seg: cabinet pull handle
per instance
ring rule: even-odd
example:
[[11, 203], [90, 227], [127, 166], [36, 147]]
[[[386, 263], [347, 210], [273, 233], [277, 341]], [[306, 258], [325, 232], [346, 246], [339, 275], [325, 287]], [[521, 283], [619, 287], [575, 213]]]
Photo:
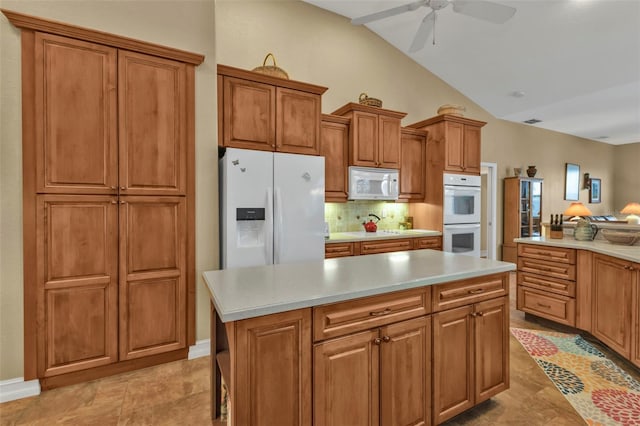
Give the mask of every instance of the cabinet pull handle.
[[551, 309], [551, 306], [550, 305], [546, 305], [541, 303], [537, 303], [537, 305], [544, 308]]
[[479, 294], [484, 292], [484, 289], [476, 289], [474, 290], [470, 290], [469, 289], [468, 294]]
[[385, 308], [384, 310], [380, 311], [374, 311], [370, 312], [370, 316], [381, 316], [390, 314], [393, 311], [389, 308]]
[[383, 338], [382, 338], [384, 342], [388, 342], [392, 339], [388, 336], [383, 336]]
[[374, 344], [379, 345], [382, 343], [382, 339], [378, 338], [375, 338], [373, 341]]

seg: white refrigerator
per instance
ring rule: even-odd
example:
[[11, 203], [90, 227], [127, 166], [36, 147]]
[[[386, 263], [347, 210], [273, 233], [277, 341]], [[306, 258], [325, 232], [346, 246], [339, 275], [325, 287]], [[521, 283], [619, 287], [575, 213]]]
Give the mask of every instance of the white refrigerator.
[[324, 157], [228, 148], [219, 162], [220, 183], [221, 269], [324, 259]]

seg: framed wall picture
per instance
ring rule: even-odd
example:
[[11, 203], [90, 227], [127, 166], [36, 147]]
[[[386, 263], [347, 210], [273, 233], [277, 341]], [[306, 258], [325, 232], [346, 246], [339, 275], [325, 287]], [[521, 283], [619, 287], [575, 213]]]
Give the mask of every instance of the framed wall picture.
[[601, 179], [599, 178], [592, 178], [590, 179], [591, 183], [589, 189], [589, 203], [600, 203], [601, 201]]
[[580, 167], [576, 164], [566, 163], [565, 176], [565, 194], [564, 199], [566, 200], [575, 201], [579, 200], [580, 172]]

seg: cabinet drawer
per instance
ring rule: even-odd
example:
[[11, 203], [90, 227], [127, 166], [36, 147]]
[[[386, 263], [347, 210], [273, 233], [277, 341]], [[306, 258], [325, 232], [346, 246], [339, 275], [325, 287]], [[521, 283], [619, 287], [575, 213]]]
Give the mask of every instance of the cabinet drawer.
[[517, 282], [519, 285], [523, 285], [541, 290], [555, 293], [571, 297], [575, 297], [576, 282], [572, 281], [558, 279], [545, 277], [531, 273], [518, 271], [517, 274]]
[[526, 257], [518, 257], [518, 271], [533, 273], [547, 278], [551, 277], [556, 278], [575, 281], [576, 275], [576, 266], [565, 263], [561, 263], [528, 258]]
[[361, 243], [361, 250], [360, 255], [370, 254], [383, 253], [396, 251], [411, 250], [413, 247], [413, 242], [409, 239], [393, 239], [391, 240], [367, 241]]
[[325, 245], [325, 258], [331, 258], [347, 256], [351, 256], [355, 255], [353, 243], [332, 243]]
[[319, 341], [334, 337], [346, 335], [355, 332], [392, 323], [411, 318], [422, 316], [430, 312], [431, 296], [431, 287], [423, 287], [421, 288], [370, 297], [320, 306], [313, 308], [314, 341]]
[[531, 313], [566, 325], [575, 326], [575, 299], [564, 296], [552, 294], [518, 285], [517, 296], [517, 309], [522, 311]]
[[438, 236], [436, 237], [432, 237], [414, 238], [414, 249], [433, 249], [442, 250], [442, 238]]
[[508, 282], [508, 273], [502, 273], [493, 275], [485, 276], [433, 286], [433, 300], [432, 311], [436, 312], [461, 306], [475, 303], [481, 301], [507, 295], [509, 287]]
[[571, 249], [538, 245], [524, 244], [518, 244], [518, 256], [521, 256], [549, 261], [572, 264], [576, 264], [576, 253], [575, 249]]

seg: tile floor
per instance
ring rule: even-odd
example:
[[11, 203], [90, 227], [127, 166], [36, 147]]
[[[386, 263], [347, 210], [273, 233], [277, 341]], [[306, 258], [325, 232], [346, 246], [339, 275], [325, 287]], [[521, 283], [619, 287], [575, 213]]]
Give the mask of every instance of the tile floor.
[[[97, 380], [47, 391], [38, 396], [0, 404], [0, 425], [143, 425], [210, 425], [221, 426], [226, 423], [210, 421], [209, 392], [209, 356], [190, 361], [184, 360]], [[510, 389], [445, 423], [449, 426], [460, 425], [579, 425], [585, 423], [516, 340], [511, 335], [511, 385]], [[515, 310], [515, 289], [512, 282], [511, 326], [525, 328], [567, 330], [554, 324], [531, 317]], [[640, 379], [640, 371], [597, 343], [595, 344], [636, 379]]]

